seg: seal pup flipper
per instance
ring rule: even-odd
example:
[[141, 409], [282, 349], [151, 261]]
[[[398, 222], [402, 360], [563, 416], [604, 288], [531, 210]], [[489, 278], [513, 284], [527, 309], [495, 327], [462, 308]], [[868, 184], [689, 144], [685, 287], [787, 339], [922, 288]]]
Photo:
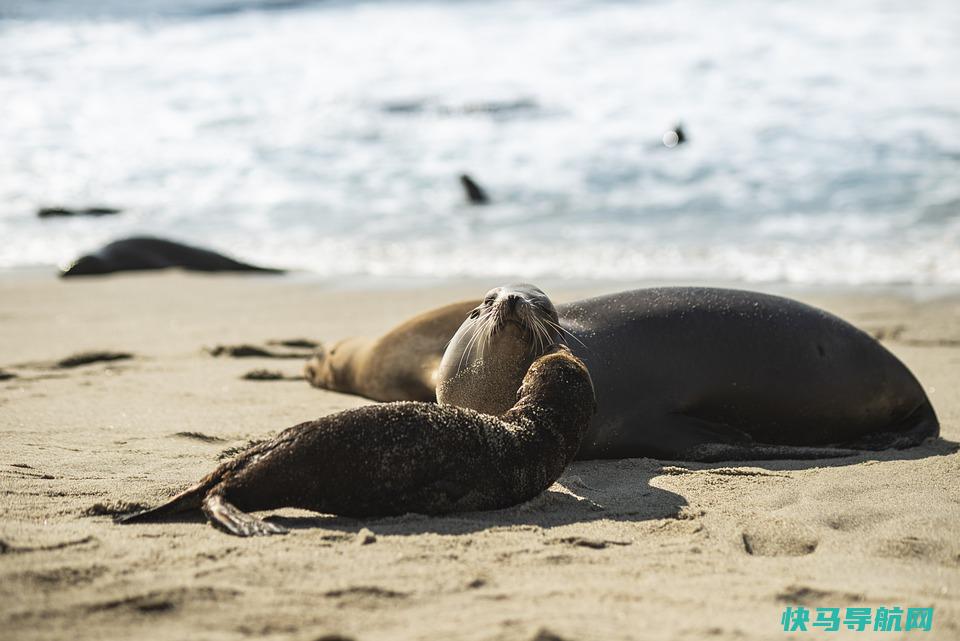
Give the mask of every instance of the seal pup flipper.
[[167, 519], [172, 516], [195, 510], [200, 510], [203, 499], [211, 487], [209, 483], [202, 481], [196, 485], [175, 496], [168, 501], [156, 507], [114, 518], [115, 523], [144, 523], [159, 522]]
[[225, 500], [223, 496], [217, 492], [211, 492], [204, 499], [202, 503], [202, 510], [214, 527], [230, 534], [243, 537], [256, 536], [265, 536], [288, 533], [287, 529], [281, 526], [264, 521], [244, 512]]

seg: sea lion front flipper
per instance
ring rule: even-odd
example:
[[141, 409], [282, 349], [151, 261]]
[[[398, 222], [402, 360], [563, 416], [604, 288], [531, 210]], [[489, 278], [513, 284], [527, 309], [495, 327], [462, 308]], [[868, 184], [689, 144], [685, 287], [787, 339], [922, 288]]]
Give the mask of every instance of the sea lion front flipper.
[[203, 500], [202, 509], [213, 526], [230, 534], [243, 537], [256, 536], [266, 536], [276, 534], [286, 534], [288, 530], [278, 525], [264, 521], [242, 511], [227, 501], [219, 493], [211, 493]]

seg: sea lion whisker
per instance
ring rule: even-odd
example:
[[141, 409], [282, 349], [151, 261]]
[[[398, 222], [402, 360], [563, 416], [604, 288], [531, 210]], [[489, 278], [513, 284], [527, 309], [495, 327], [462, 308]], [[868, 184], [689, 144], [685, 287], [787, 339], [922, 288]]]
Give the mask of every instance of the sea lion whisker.
[[[462, 367], [463, 359], [468, 353], [470, 349], [472, 342], [476, 335], [476, 329], [473, 334], [461, 353], [460, 360], [458, 366], [458, 370]], [[465, 322], [465, 326], [468, 322], [471, 327], [481, 324], [483, 322], [478, 322], [471, 317]]]
[[549, 339], [549, 335], [541, 319], [534, 316], [532, 318], [537, 350], [536, 354], [541, 354], [545, 351], [547, 342]]
[[558, 323], [556, 323], [549, 319], [545, 319], [546, 324], [547, 323], [558, 331], [562, 333], [576, 341], [588, 351], [590, 351], [590, 349], [583, 341], [568, 330], [564, 328]]
[[462, 370], [463, 360], [464, 358], [469, 356], [472, 352], [473, 347], [481, 333], [484, 321], [478, 322], [479, 328], [475, 329], [469, 341], [461, 354], [460, 361], [458, 365], [458, 370]]

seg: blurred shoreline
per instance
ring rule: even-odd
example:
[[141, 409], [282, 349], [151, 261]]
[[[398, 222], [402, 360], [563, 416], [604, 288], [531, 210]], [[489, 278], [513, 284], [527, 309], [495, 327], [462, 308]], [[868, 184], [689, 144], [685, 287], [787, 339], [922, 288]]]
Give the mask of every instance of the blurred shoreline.
[[[205, 274], [177, 269], [151, 271], [136, 271], [76, 278], [64, 285], [70, 287], [82, 287], [88, 284], [117, 279], [132, 280], [145, 277], [144, 284], [149, 287], [150, 279], [166, 276], [181, 276], [226, 281], [249, 279], [254, 287], [268, 287], [274, 285], [285, 287], [305, 285], [324, 291], [388, 292], [405, 290], [432, 289], [440, 291], [455, 289], [475, 291], [477, 296], [496, 286], [509, 283], [532, 282], [547, 291], [585, 292], [583, 296], [641, 288], [668, 287], [711, 287], [749, 290], [791, 297], [822, 296], [855, 298], [890, 297], [916, 302], [960, 298], [960, 285], [919, 284], [913, 283], [857, 284], [829, 283], [793, 283], [780, 281], [750, 282], [734, 280], [688, 279], [604, 279], [549, 277], [531, 278], [518, 274], [511, 276], [423, 276], [327, 275], [305, 270], [294, 270], [282, 275], [261, 275]], [[55, 266], [0, 268], [0, 282], [40, 284], [60, 280]]]

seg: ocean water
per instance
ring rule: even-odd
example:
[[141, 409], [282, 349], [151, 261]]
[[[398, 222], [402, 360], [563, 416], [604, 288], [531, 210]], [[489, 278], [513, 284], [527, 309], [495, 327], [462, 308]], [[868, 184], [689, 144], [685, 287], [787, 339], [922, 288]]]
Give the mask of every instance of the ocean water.
[[[960, 3], [955, 0], [730, 1], [693, 0], [517, 2], [477, 1], [316, 2], [304, 0], [0, 0], [0, 267], [53, 266], [117, 237], [154, 234], [215, 248], [258, 263], [302, 269], [326, 276], [433, 276], [738, 281], [751, 283], [960, 285]], [[119, 217], [39, 220], [33, 212], [41, 205], [110, 205], [125, 208]], [[490, 194], [494, 203], [480, 208], [465, 205], [457, 176], [469, 172]], [[681, 120], [689, 142], [668, 150], [660, 137]]]

